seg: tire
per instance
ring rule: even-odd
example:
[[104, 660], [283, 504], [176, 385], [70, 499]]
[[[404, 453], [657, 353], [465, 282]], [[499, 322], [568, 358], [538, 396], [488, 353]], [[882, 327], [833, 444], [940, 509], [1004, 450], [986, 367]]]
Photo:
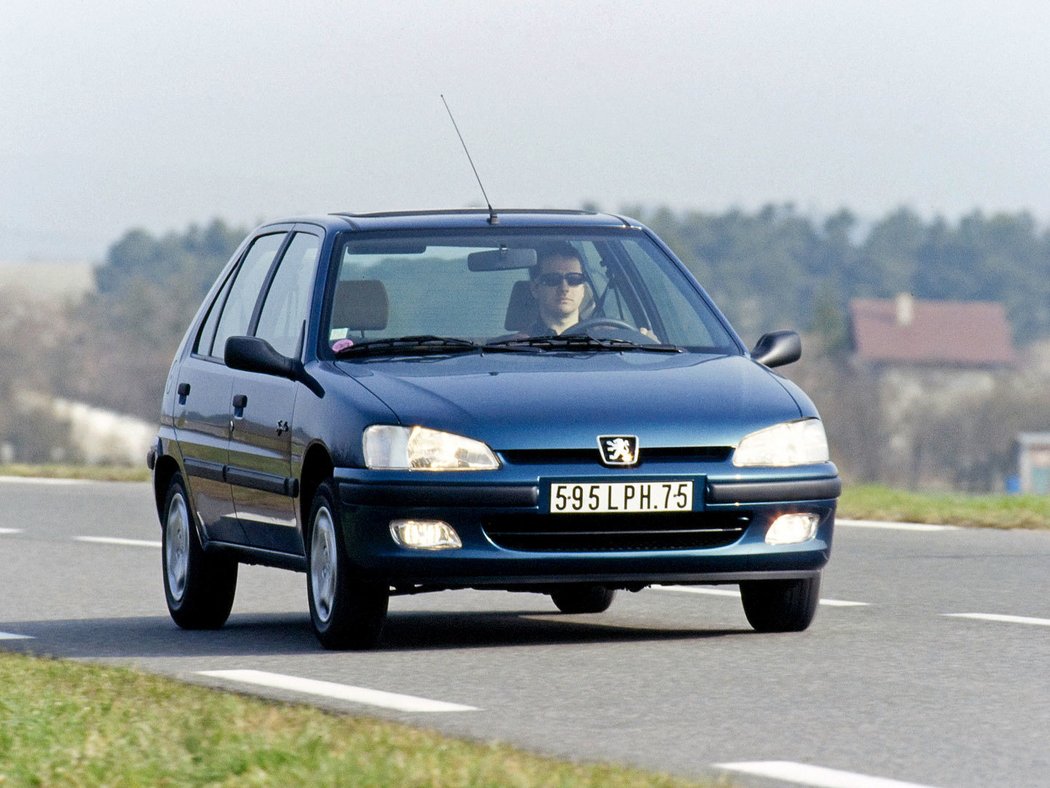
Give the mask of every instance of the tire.
[[390, 587], [353, 581], [348, 555], [343, 541], [337, 504], [329, 481], [318, 486], [311, 507], [307, 545], [308, 559], [307, 585], [311, 621], [316, 636], [324, 648], [334, 650], [374, 648], [379, 642], [388, 609]]
[[599, 585], [571, 585], [562, 587], [550, 593], [553, 602], [561, 612], [569, 614], [600, 613], [606, 611], [610, 606], [615, 596], [615, 591]]
[[164, 586], [168, 609], [171, 617], [178, 626], [185, 629], [216, 629], [222, 627], [230, 615], [236, 590], [238, 563], [227, 557], [207, 554], [203, 549], [192, 516], [185, 484], [181, 475], [177, 472], [169, 483], [162, 512], [162, 559]]
[[753, 628], [760, 632], [800, 632], [808, 628], [814, 617], [819, 602], [820, 574], [811, 578], [796, 580], [757, 581], [740, 583], [740, 589], [745, 615]]

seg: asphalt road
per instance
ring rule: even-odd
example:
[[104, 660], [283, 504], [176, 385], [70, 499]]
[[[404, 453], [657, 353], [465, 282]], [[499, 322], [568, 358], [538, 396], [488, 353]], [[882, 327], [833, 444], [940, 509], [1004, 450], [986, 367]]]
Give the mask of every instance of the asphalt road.
[[480, 740], [501, 740], [531, 750], [582, 761], [617, 761], [698, 778], [726, 773], [740, 784], [991, 786], [1050, 785], [1050, 533], [951, 529], [919, 530], [840, 524], [816, 622], [803, 634], [760, 635], [751, 631], [733, 594], [660, 589], [620, 595], [607, 614], [562, 616], [545, 596], [494, 592], [454, 592], [393, 599], [383, 647], [367, 654], [321, 651], [309, 627], [304, 574], [242, 566], [235, 609], [227, 626], [219, 632], [182, 632], [167, 617], [161, 581], [159, 529], [146, 484], [49, 483], [0, 480], [0, 648], [129, 665], [190, 681], [312, 703], [342, 711], [398, 720]]

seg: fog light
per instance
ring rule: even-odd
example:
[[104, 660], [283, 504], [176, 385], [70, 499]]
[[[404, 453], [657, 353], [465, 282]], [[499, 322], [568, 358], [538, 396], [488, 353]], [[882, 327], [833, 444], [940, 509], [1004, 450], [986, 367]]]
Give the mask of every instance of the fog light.
[[395, 520], [390, 523], [390, 531], [395, 541], [401, 546], [414, 549], [431, 550], [457, 549], [462, 547], [461, 539], [453, 528], [445, 522], [436, 520]]
[[772, 545], [798, 544], [811, 539], [815, 536], [819, 518], [816, 514], [783, 514], [775, 520], [768, 530], [765, 539], [766, 543]]

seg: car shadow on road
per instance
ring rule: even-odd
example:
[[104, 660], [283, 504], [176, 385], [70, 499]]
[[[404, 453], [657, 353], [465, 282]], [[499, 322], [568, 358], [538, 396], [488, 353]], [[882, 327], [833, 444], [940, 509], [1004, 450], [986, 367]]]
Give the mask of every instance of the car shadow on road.
[[386, 650], [431, 650], [438, 649], [510, 647], [570, 644], [649, 642], [709, 638], [745, 634], [751, 630], [706, 629], [677, 627], [670, 629], [638, 625], [597, 615], [569, 615], [526, 610], [490, 612], [409, 612], [392, 615], [388, 618], [380, 648]]
[[[77, 659], [108, 659], [259, 655], [316, 654], [321, 650], [305, 614], [234, 614], [222, 629], [207, 631], [181, 630], [166, 616], [26, 621], [0, 624], [0, 631], [26, 635], [31, 639], [3, 641], [0, 647], [6, 650]], [[750, 629], [657, 628], [631, 625], [598, 617], [540, 613], [535, 610], [488, 612], [391, 612], [378, 651], [418, 651], [579, 644], [647, 642], [702, 639], [753, 634]]]

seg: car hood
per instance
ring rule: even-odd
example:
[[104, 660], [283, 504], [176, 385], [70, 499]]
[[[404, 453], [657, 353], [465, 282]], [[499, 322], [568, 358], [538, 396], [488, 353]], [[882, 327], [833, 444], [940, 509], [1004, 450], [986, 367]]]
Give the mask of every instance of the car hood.
[[407, 360], [381, 359], [338, 363], [339, 368], [381, 399], [404, 425], [421, 425], [483, 440], [494, 449], [593, 448], [597, 435], [636, 435], [644, 446], [735, 446], [744, 435], [768, 425], [813, 414], [811, 404], [799, 402], [778, 375], [745, 357], [690, 354], [620, 353], [567, 354], [549, 352], [533, 354], [480, 354]]

